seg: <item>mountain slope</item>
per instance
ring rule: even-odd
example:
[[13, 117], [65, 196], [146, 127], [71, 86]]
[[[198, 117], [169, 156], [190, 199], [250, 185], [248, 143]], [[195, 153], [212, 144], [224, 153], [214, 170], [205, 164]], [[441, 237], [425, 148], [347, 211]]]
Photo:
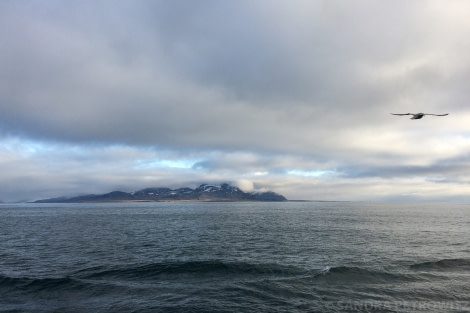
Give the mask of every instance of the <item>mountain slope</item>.
[[114, 191], [109, 193], [96, 195], [86, 195], [68, 198], [64, 197], [46, 199], [35, 201], [35, 203], [65, 203], [88, 202], [102, 202], [125, 201], [286, 201], [287, 199], [282, 195], [272, 192], [250, 193], [244, 192], [238, 188], [227, 184], [217, 185], [202, 184], [194, 190], [187, 187], [175, 189], [165, 188], [147, 188], [134, 192], [130, 193], [119, 191]]

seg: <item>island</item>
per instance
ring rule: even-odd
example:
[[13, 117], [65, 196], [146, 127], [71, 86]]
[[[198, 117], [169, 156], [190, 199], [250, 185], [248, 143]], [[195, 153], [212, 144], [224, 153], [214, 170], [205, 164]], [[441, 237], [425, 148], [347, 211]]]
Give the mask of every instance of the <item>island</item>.
[[225, 183], [221, 185], [202, 184], [198, 187], [194, 189], [186, 187], [174, 189], [165, 187], [151, 188], [146, 188], [138, 191], [132, 192], [115, 191], [103, 194], [92, 194], [70, 197], [62, 197], [38, 200], [33, 203], [72, 203], [95, 202], [111, 202], [140, 201], [156, 201], [154, 202], [183, 201], [229, 202], [242, 201], [288, 201], [285, 197], [272, 191], [262, 192], [245, 192], [237, 187]]

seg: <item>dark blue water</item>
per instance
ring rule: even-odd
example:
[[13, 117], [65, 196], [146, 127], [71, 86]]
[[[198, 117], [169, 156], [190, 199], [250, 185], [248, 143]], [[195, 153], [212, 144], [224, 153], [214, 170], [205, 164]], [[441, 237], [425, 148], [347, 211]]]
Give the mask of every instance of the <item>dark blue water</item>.
[[464, 203], [424, 204], [287, 202], [283, 203], [125, 203], [103, 204], [44, 204], [0, 205], [0, 312], [470, 312], [470, 206]]

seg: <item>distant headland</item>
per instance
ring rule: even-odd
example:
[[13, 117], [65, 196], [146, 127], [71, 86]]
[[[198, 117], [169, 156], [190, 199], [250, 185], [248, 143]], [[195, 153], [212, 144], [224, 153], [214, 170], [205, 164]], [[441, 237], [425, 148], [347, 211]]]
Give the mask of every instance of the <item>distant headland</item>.
[[132, 192], [115, 191], [104, 194], [93, 194], [71, 197], [62, 197], [38, 200], [34, 203], [72, 203], [95, 202], [121, 202], [156, 201], [154, 202], [181, 201], [230, 202], [241, 201], [288, 201], [285, 197], [274, 192], [245, 192], [237, 187], [227, 184], [217, 185], [203, 184], [195, 189], [192, 189], [187, 187], [175, 189], [171, 189], [166, 187], [154, 188], [146, 188], [138, 191]]

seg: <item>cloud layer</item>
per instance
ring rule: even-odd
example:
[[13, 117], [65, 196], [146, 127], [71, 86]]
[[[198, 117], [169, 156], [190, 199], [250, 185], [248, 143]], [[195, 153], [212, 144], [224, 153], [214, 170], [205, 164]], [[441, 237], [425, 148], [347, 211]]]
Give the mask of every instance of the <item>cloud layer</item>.
[[[282, 193], [290, 199], [354, 200], [359, 199], [465, 199], [470, 190], [468, 183], [470, 146], [468, 86], [470, 75], [470, 4], [460, 1], [356, 1], [349, 3], [338, 1], [170, 1], [0, 1], [0, 200], [19, 200], [79, 192], [108, 191], [113, 188], [132, 189], [149, 186], [177, 186], [209, 182], [232, 182], [255, 189], [267, 188]], [[450, 113], [446, 118], [428, 116], [418, 122], [391, 114], [413, 112]]]

